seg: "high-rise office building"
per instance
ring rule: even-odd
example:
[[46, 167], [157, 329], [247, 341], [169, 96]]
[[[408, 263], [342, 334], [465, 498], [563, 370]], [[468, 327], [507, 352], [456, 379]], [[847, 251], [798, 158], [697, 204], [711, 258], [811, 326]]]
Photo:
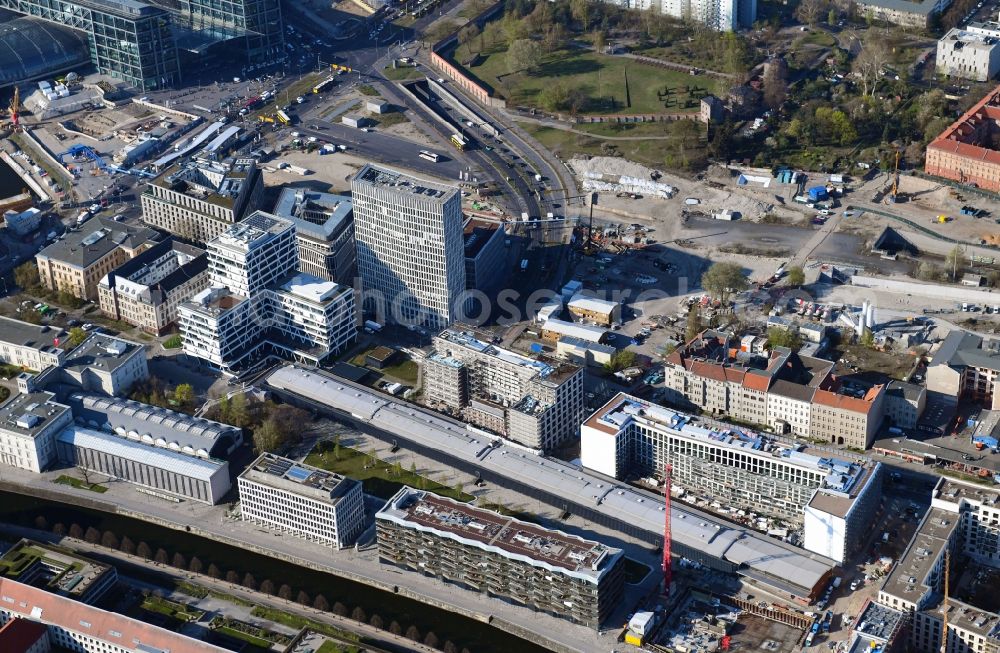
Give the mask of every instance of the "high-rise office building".
[[316, 364], [344, 348], [356, 335], [353, 289], [296, 270], [298, 262], [295, 228], [292, 223], [263, 212], [256, 212], [207, 244], [210, 287], [177, 308], [186, 353], [224, 367], [233, 367], [267, 350], [299, 361]]
[[352, 180], [358, 271], [366, 294], [364, 306], [390, 321], [424, 325], [432, 329], [444, 328], [454, 321], [465, 289], [465, 263], [461, 196], [457, 188], [427, 181], [368, 164]]

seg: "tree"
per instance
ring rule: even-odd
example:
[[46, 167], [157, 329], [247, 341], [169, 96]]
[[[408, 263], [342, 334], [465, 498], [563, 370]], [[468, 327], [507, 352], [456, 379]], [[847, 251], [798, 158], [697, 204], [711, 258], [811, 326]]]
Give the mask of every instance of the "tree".
[[274, 452], [280, 449], [284, 445], [284, 440], [274, 420], [269, 417], [261, 425], [254, 429], [253, 436], [254, 448], [257, 453]]
[[232, 396], [228, 403], [228, 411], [229, 423], [240, 428], [246, 428], [249, 424], [249, 416], [246, 396], [242, 393]]
[[392, 620], [389, 626], [389, 632], [397, 636], [402, 636], [402, 628], [400, 624], [396, 620]]
[[405, 636], [409, 639], [415, 642], [419, 642], [421, 639], [421, 634], [418, 628], [414, 625], [410, 625], [406, 631]]
[[163, 565], [167, 564], [169, 559], [168, 553], [162, 548], [158, 548], [154, 557], [155, 562]]
[[332, 612], [336, 615], [340, 616], [344, 616], [347, 614], [347, 610], [346, 606], [342, 603], [338, 601], [336, 601], [333, 606]]
[[944, 278], [945, 275], [941, 267], [928, 261], [921, 261], [917, 266], [915, 274], [916, 278], [927, 281], [938, 281]]
[[252, 590], [257, 590], [257, 583], [253, 575], [248, 571], [244, 576], [241, 584], [246, 587]]
[[87, 543], [95, 544], [99, 542], [101, 538], [101, 533], [96, 528], [92, 527], [88, 527], [85, 532], [84, 539]]
[[450, 640], [446, 640], [444, 644], [443, 649], [444, 653], [458, 653], [458, 649], [456, 645]]
[[187, 407], [193, 404], [195, 400], [195, 394], [193, 386], [191, 384], [183, 383], [177, 386], [174, 391], [174, 399], [180, 407]]
[[173, 555], [172, 561], [172, 566], [179, 569], [187, 569], [187, 561], [184, 555], [178, 552]]
[[801, 338], [798, 333], [792, 331], [778, 326], [774, 326], [767, 329], [767, 338], [769, 347], [786, 347], [794, 351], [796, 351], [801, 348], [802, 342]]
[[340, 435], [335, 433], [333, 441], [334, 444], [333, 449], [334, 456], [337, 461], [341, 460], [342, 453], [342, 449], [340, 441]]
[[278, 594], [279, 598], [286, 600], [291, 600], [292, 595], [292, 591], [291, 587], [287, 584], [282, 584], [278, 590]]
[[239, 583], [239, 574], [234, 570], [228, 570], [226, 576], [226, 581], [234, 585]]
[[536, 42], [530, 39], [517, 39], [511, 43], [506, 53], [507, 73], [513, 73], [523, 71], [530, 71], [537, 67], [540, 62], [541, 54], [541, 46]]
[[124, 536], [121, 540], [119, 548], [124, 553], [131, 555], [135, 554], [136, 548], [135, 544], [128, 536]]
[[689, 308], [686, 323], [685, 341], [690, 342], [696, 338], [703, 330], [702, 316], [698, 305], [695, 301]]
[[781, 107], [787, 98], [787, 65], [782, 61], [775, 60], [766, 65], [762, 82], [763, 84], [763, 97], [765, 102], [770, 109], [775, 110]]
[[855, 59], [853, 66], [854, 71], [861, 78], [863, 94], [867, 96], [873, 95], [884, 68], [888, 61], [890, 54], [884, 38], [874, 30], [869, 30], [862, 44], [861, 50]]
[[270, 579], [266, 579], [260, 583], [260, 592], [273, 596], [275, 593], [275, 585]]
[[153, 554], [150, 546], [144, 541], [140, 541], [137, 547], [137, 554], [138, 556], [147, 560], [151, 558]]
[[221, 571], [218, 566], [214, 563], [210, 563], [208, 567], [207, 574], [210, 578], [217, 579], [221, 577]]
[[115, 533], [109, 530], [103, 532], [101, 539], [101, 543], [103, 547], [114, 549], [118, 549], [120, 544], [119, 540]]
[[831, 7], [828, 13], [827, 17], [827, 21], [828, 25], [833, 26], [837, 22], [838, 14], [837, 10], [833, 7]]
[[581, 27], [585, 31], [589, 28], [590, 20], [590, 11], [591, 9], [589, 0], [570, 0], [570, 9], [572, 18], [580, 23]]
[[313, 607], [317, 610], [324, 612], [330, 611], [330, 605], [328, 601], [322, 594], [318, 594], [315, 598], [313, 602]]
[[38, 530], [48, 530], [48, 523], [45, 517], [41, 515], [37, 515], [34, 520], [34, 527]]
[[304, 590], [300, 590], [297, 595], [296, 602], [304, 606], [309, 606], [311, 601], [308, 593]]
[[351, 618], [359, 622], [367, 622], [367, 615], [365, 611], [361, 606], [357, 606], [351, 613]]
[[37, 288], [40, 284], [40, 278], [37, 265], [34, 260], [30, 260], [17, 267], [14, 271], [14, 279], [17, 286], [23, 290], [27, 290]]
[[963, 259], [963, 249], [960, 245], [956, 245], [947, 253], [945, 260], [945, 265], [951, 278], [952, 282], [955, 282]]
[[786, 280], [789, 285], [797, 287], [803, 285], [805, 281], [805, 276], [802, 267], [799, 266], [795, 266], [787, 270]]
[[60, 522], [58, 522], [53, 526], [52, 530], [55, 535], [62, 537], [66, 535], [66, 529], [65, 525]]
[[609, 362], [605, 364], [605, 369], [609, 372], [613, 373], [635, 365], [636, 361], [636, 352], [626, 349], [617, 352], [613, 354]]
[[566, 85], [558, 81], [555, 81], [545, 85], [539, 92], [538, 101], [540, 106], [547, 111], [553, 112], [561, 110], [566, 106], [570, 96], [570, 92]]
[[372, 627], [378, 630], [384, 629], [384, 621], [382, 617], [377, 614], [373, 614], [369, 622]]
[[424, 35], [426, 40], [430, 42], [436, 42], [449, 36], [455, 31], [456, 23], [449, 19], [447, 20], [442, 20], [432, 24], [428, 30]]
[[599, 53], [603, 52], [606, 46], [606, 36], [604, 32], [600, 30], [595, 30], [590, 35], [590, 40], [595, 51]]
[[861, 336], [859, 341], [862, 346], [868, 348], [872, 348], [875, 344], [874, 334], [871, 329], [865, 328], [864, 329]]
[[[458, 32], [457, 38], [460, 45], [468, 45], [478, 38], [481, 34], [479, 27], [474, 23], [469, 23]], [[468, 47], [471, 51], [471, 46]]]
[[81, 526], [76, 523], [72, 523], [69, 529], [69, 537], [76, 539], [83, 539], [83, 530]]
[[423, 641], [424, 645], [431, 648], [437, 648], [440, 642], [439, 638], [435, 634], [433, 631], [429, 631], [426, 635]]
[[801, 21], [811, 26], [816, 24], [819, 20], [826, 8], [824, 0], [801, 0], [796, 10], [796, 17]]
[[740, 292], [746, 289], [749, 284], [742, 267], [738, 264], [729, 262], [716, 262], [702, 275], [701, 282], [702, 286], [715, 298], [719, 300], [725, 306], [731, 294]]

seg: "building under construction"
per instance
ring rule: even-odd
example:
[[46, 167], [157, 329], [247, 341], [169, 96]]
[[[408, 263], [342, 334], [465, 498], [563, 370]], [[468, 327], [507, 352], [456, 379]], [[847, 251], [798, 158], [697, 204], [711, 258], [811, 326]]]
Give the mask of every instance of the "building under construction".
[[[911, 623], [898, 635], [909, 639], [900, 643], [901, 649], [915, 653], [996, 653], [1000, 648], [1000, 614], [977, 606], [987, 600], [995, 607], [1000, 566], [1000, 491], [978, 485], [941, 477], [933, 491], [931, 508], [926, 514], [909, 544], [879, 591], [877, 599], [880, 604], [910, 615]], [[942, 630], [948, 631], [942, 646]]]
[[595, 629], [619, 607], [624, 592], [624, 556], [621, 550], [429, 493], [404, 487], [376, 515], [378, 551], [382, 561], [439, 578], [445, 582], [492, 596]]

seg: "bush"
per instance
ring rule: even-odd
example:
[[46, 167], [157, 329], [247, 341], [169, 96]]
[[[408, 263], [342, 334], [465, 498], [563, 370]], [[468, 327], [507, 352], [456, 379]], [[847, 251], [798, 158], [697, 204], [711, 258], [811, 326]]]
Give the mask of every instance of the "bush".
[[183, 342], [180, 334], [175, 334], [170, 337], [164, 341], [162, 345], [164, 349], [176, 349], [182, 347]]

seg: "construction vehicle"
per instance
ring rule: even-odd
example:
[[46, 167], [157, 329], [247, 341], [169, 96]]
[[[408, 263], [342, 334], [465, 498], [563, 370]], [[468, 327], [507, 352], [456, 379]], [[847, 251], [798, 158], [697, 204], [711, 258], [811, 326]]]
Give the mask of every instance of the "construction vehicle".
[[261, 123], [275, 123], [275, 118], [273, 115], [261, 114], [258, 118]]
[[898, 149], [895, 153], [895, 161], [893, 182], [891, 191], [886, 200], [890, 203], [896, 203], [898, 199], [899, 183], [899, 167], [900, 153]]

